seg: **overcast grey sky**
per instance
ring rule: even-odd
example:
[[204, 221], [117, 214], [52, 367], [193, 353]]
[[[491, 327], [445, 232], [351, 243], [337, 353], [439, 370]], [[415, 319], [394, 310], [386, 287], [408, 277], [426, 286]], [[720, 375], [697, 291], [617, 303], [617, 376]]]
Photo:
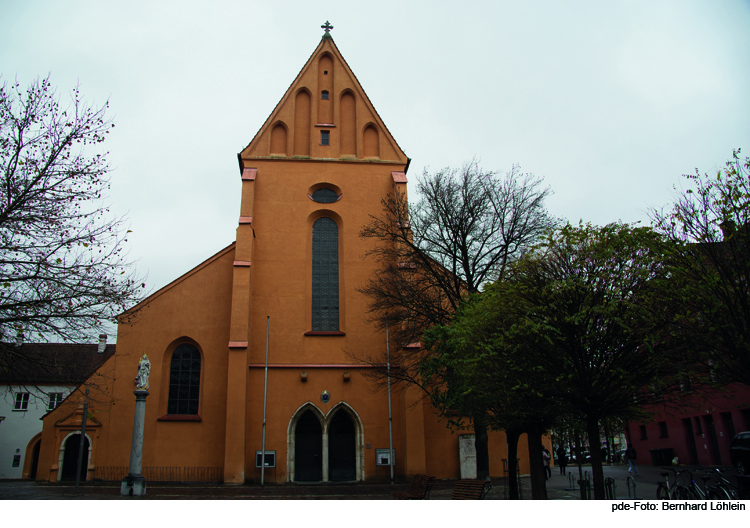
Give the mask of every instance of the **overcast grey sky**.
[[16, 78], [24, 85], [47, 72], [63, 97], [79, 81], [86, 100], [101, 104], [108, 100], [116, 128], [108, 145], [112, 171], [111, 211], [130, 216], [130, 254], [149, 275], [148, 290], [160, 288], [233, 241], [239, 213], [240, 181], [236, 155], [254, 136], [319, 42], [325, 20], [332, 22], [334, 40], [399, 145], [413, 159], [409, 173], [411, 181], [427, 167], [459, 166], [476, 155], [484, 168], [505, 171], [518, 163], [523, 171], [544, 177], [555, 193], [548, 205], [552, 214], [576, 222], [646, 221], [648, 208], [668, 203], [683, 173], [720, 169], [738, 146], [750, 156], [750, 4], [746, 1], [448, 1], [199, 1], [0, 1], [0, 72], [6, 81]]

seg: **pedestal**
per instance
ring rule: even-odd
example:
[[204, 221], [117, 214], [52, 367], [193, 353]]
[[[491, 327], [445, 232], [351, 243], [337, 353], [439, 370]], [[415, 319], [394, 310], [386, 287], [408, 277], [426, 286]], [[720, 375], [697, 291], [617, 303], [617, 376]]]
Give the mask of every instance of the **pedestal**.
[[121, 486], [121, 495], [136, 496], [142, 496], [146, 494], [146, 479], [141, 475], [142, 465], [143, 443], [143, 436], [145, 416], [145, 410], [146, 398], [150, 393], [145, 390], [136, 390], [134, 393], [136, 397], [136, 403], [131, 448], [129, 472], [128, 476], [123, 479]]
[[140, 475], [136, 476], [129, 475], [123, 479], [121, 485], [121, 495], [130, 496], [145, 496], [146, 492], [146, 486], [147, 486], [145, 477]]

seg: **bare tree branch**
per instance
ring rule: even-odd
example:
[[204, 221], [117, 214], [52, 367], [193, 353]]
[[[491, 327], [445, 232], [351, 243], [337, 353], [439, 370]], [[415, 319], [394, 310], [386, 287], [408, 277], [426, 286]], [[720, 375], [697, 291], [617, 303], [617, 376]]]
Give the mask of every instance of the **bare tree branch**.
[[[23, 332], [27, 338], [44, 341], [87, 342], [100, 333], [103, 324], [114, 322], [115, 316], [140, 301], [145, 284], [137, 275], [125, 252], [127, 230], [123, 218], [113, 218], [102, 201], [109, 188], [107, 154], [100, 146], [114, 126], [105, 115], [108, 104], [97, 109], [83, 102], [78, 86], [72, 91], [70, 104], [63, 108], [48, 79], [34, 81], [24, 92], [17, 83], [0, 86], [0, 342], [14, 341], [17, 333]], [[16, 349], [0, 345], [0, 369], [12, 369]]]

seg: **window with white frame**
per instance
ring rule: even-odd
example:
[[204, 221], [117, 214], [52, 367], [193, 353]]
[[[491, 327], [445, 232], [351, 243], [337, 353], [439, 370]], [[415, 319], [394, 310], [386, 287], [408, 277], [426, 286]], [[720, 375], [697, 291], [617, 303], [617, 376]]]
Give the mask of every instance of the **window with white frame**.
[[29, 392], [20, 392], [15, 394], [15, 400], [14, 411], [25, 411], [28, 409], [29, 397]]
[[63, 393], [50, 393], [49, 398], [48, 411], [54, 410], [63, 400]]

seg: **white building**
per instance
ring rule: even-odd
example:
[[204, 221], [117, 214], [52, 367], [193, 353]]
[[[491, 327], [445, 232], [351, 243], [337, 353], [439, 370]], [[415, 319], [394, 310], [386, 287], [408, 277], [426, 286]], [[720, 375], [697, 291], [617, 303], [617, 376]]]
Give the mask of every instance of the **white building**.
[[100, 368], [115, 352], [115, 345], [106, 345], [106, 336], [101, 336], [99, 345], [43, 344], [1, 345], [16, 352], [11, 369], [0, 369], [0, 479], [35, 479], [43, 423], [41, 419], [49, 412], [65, 400], [75, 388]]

